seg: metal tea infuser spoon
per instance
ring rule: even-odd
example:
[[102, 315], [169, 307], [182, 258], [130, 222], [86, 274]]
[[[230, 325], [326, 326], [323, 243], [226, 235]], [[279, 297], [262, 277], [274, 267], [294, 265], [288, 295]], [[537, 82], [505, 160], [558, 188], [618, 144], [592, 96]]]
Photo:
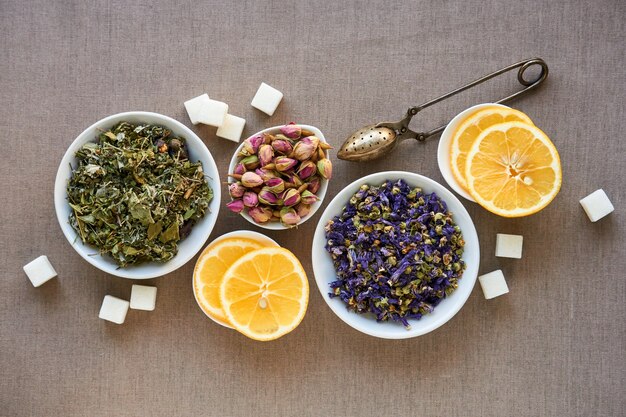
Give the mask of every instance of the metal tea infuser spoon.
[[[525, 87], [521, 90], [496, 102], [500, 104], [507, 102], [524, 94], [538, 87], [548, 77], [548, 66], [542, 58], [533, 58], [518, 62], [487, 75], [455, 90], [415, 107], [410, 107], [402, 120], [395, 122], [383, 122], [363, 127], [350, 136], [343, 144], [337, 154], [338, 158], [350, 161], [367, 161], [379, 158], [389, 152], [401, 141], [407, 139], [415, 139], [419, 141], [424, 141], [428, 138], [442, 132], [448, 123], [430, 131], [421, 133], [410, 130], [408, 126], [411, 120], [419, 111], [504, 73], [519, 68], [517, 76], [519, 83]], [[529, 81], [524, 78], [524, 72], [533, 65], [540, 65], [540, 72], [535, 80]]]

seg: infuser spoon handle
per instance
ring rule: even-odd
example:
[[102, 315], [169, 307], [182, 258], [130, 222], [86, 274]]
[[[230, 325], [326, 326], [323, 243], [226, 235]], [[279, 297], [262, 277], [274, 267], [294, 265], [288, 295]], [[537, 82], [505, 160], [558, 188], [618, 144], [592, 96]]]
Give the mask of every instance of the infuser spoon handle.
[[[518, 81], [524, 88], [514, 93], [495, 102], [499, 104], [508, 102], [536, 88], [547, 78], [549, 70], [545, 61], [540, 58], [531, 58], [516, 63], [503, 68], [480, 78], [470, 83], [420, 105], [409, 108], [405, 117], [399, 124], [398, 133], [398, 139], [405, 139], [412, 138], [419, 141], [423, 141], [432, 136], [442, 132], [449, 122], [430, 131], [424, 132], [414, 132], [409, 129], [408, 125], [412, 118], [421, 110], [444, 100], [509, 71], [519, 68], [517, 75]], [[540, 65], [540, 72], [534, 80], [529, 81], [524, 78], [524, 74], [527, 69], [535, 65]]]

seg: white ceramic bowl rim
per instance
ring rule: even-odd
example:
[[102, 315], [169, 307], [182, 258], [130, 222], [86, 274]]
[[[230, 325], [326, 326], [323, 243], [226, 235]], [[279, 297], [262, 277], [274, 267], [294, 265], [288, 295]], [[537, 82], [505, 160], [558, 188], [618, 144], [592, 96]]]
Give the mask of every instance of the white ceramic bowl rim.
[[[167, 116], [152, 112], [132, 111], [112, 115], [99, 120], [84, 130], [69, 146], [60, 163], [55, 180], [54, 199], [57, 218], [64, 234], [70, 244], [78, 253], [81, 257], [94, 266], [103, 271], [116, 276], [134, 279], [148, 279], [164, 275], [177, 269], [192, 259], [202, 247], [212, 231], [218, 216], [221, 197], [221, 187], [217, 167], [211, 153], [199, 137], [190, 129], [178, 121]], [[97, 248], [83, 243], [74, 230], [69, 224], [68, 217], [71, 210], [67, 201], [66, 186], [72, 172], [70, 164], [75, 162], [75, 153], [85, 143], [95, 140], [97, 133], [97, 129], [109, 128], [121, 121], [128, 121], [134, 123], [148, 123], [166, 126], [175, 134], [185, 137], [191, 157], [195, 160], [202, 161], [204, 170], [213, 191], [213, 198], [210, 204], [208, 213], [194, 226], [190, 235], [179, 243], [179, 250], [177, 255], [165, 263], [152, 262], [120, 268], [110, 257], [99, 255]]]
[[[399, 171], [389, 171], [368, 175], [353, 182], [340, 191], [329, 204], [320, 218], [315, 232], [312, 248], [312, 262], [316, 282], [322, 297], [334, 313], [342, 320], [355, 329], [371, 336], [390, 339], [401, 339], [419, 336], [434, 330], [449, 321], [462, 307], [471, 293], [477, 277], [480, 258], [477, 233], [469, 214], [462, 204], [450, 191], [430, 178], [414, 173]], [[344, 302], [338, 298], [330, 298], [328, 294], [330, 290], [329, 283], [336, 279], [336, 272], [330, 256], [325, 249], [326, 240], [324, 227], [327, 222], [342, 211], [346, 203], [362, 184], [380, 185], [387, 179], [392, 180], [403, 179], [411, 186], [421, 187], [426, 193], [435, 192], [447, 205], [456, 223], [461, 229], [466, 243], [463, 258], [467, 266], [456, 290], [436, 307], [432, 313], [424, 316], [419, 320], [409, 320], [412, 329], [406, 330], [400, 323], [394, 322], [378, 323], [372, 314], [362, 315], [348, 311]]]
[[[301, 225], [313, 216], [321, 206], [325, 197], [327, 190], [329, 181], [323, 178], [320, 183], [320, 187], [317, 193], [318, 201], [311, 205], [311, 209], [308, 215], [303, 218], [297, 225]], [[270, 230], [288, 230], [292, 228], [284, 226], [279, 222], [257, 223], [243, 210], [239, 214], [253, 225]], [[314, 133], [322, 142], [327, 142], [323, 134], [319, 128], [310, 125], [302, 124], [296, 124], [299, 126]], [[237, 155], [244, 145], [243, 140], [234, 153], [228, 168], [228, 174], [232, 173], [238, 161]], [[280, 125], [264, 129], [248, 137], [252, 137], [261, 134], [270, 133], [279, 133], [279, 129], [284, 125]], [[235, 181], [230, 176], [228, 179], [229, 184]], [[328, 151], [325, 151], [326, 155], [328, 156]]]

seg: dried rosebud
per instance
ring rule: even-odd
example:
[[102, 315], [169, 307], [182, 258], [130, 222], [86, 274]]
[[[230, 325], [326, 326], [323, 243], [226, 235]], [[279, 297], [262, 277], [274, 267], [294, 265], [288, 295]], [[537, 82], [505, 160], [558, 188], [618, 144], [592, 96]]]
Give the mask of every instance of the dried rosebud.
[[244, 165], [246, 169], [254, 169], [258, 167], [259, 165], [259, 159], [257, 155], [251, 155], [241, 159], [240, 163]]
[[297, 189], [293, 188], [291, 188], [286, 191], [283, 195], [283, 201], [285, 206], [290, 207], [294, 206], [300, 202], [301, 198], [300, 194]]
[[281, 127], [280, 130], [285, 136], [291, 139], [295, 139], [300, 138], [302, 130], [301, 127], [293, 123], [289, 124]]
[[257, 194], [251, 191], [248, 191], [244, 193], [243, 198], [243, 202], [246, 207], [254, 207], [258, 205], [259, 201]]
[[263, 181], [267, 181], [272, 178], [276, 178], [279, 174], [276, 172], [272, 170], [270, 170], [266, 168], [257, 168], [255, 171], [256, 174], [260, 176], [263, 180]]
[[239, 162], [235, 167], [234, 170], [234, 174], [241, 175], [246, 172], [246, 169], [243, 163]]
[[270, 188], [266, 186], [262, 188], [258, 195], [258, 199], [260, 203], [268, 205], [277, 205], [280, 201], [279, 197], [274, 193], [270, 190]]
[[240, 213], [244, 208], [244, 204], [242, 200], [240, 199], [235, 199], [230, 202], [226, 205], [228, 209], [235, 213]]
[[290, 170], [294, 168], [298, 162], [297, 160], [286, 157], [278, 157], [274, 159], [275, 169], [280, 172], [285, 172]]
[[288, 188], [297, 188], [301, 186], [302, 182], [299, 177], [295, 174], [290, 174], [288, 175], [287, 176], [287, 182], [285, 183], [285, 187]]
[[301, 138], [301, 142], [313, 144], [315, 147], [317, 149], [320, 143], [320, 139], [318, 137], [314, 136], [309, 136], [302, 139]]
[[285, 155], [287, 155], [291, 153], [293, 149], [293, 147], [290, 142], [286, 140], [282, 140], [278, 139], [278, 140], [273, 141], [271, 145], [274, 150], [279, 153]]
[[327, 158], [326, 158], [319, 160], [317, 163], [317, 167], [318, 171], [323, 178], [327, 179], [331, 179], [332, 175], [332, 164], [330, 160]]
[[283, 180], [279, 178], [270, 178], [269, 180], [265, 181], [265, 183], [270, 190], [274, 193], [278, 194], [283, 192], [285, 188], [285, 184]]
[[229, 186], [229, 192], [230, 196], [234, 198], [238, 198], [242, 197], [245, 191], [245, 187], [239, 182], [234, 182], [236, 183], [231, 183]]
[[294, 226], [298, 224], [301, 220], [300, 216], [297, 213], [293, 208], [286, 207], [281, 210], [280, 215], [281, 223], [286, 226]]
[[304, 204], [310, 205], [318, 201], [318, 197], [314, 194], [307, 190], [306, 190], [302, 192], [301, 197], [301, 202]]
[[313, 143], [305, 139], [302, 140], [296, 143], [290, 156], [300, 161], [304, 161], [310, 159], [317, 150], [317, 146]]
[[257, 223], [265, 223], [269, 221], [272, 217], [272, 210], [266, 207], [257, 206], [249, 209], [247, 214]]
[[305, 180], [312, 176], [316, 173], [317, 169], [315, 163], [311, 161], [305, 161], [300, 164], [300, 166], [296, 172], [298, 176], [300, 179]]
[[318, 191], [321, 185], [321, 180], [318, 176], [314, 176], [308, 183], [308, 188], [307, 188], [311, 193], [316, 194]]
[[274, 157], [274, 151], [271, 145], [265, 144], [264, 144], [260, 146], [258, 153], [258, 159], [260, 163], [261, 167], [263, 167], [271, 163]]
[[261, 144], [263, 143], [264, 139], [262, 135], [255, 135], [250, 137], [244, 141], [243, 146], [241, 153], [244, 155], [252, 155], [256, 154]]
[[243, 174], [241, 179], [241, 183], [242, 183], [244, 187], [251, 188], [253, 188], [259, 186], [263, 184], [263, 180], [260, 176], [253, 172], [248, 171]]
[[309, 214], [311, 209], [310, 205], [304, 204], [304, 202], [302, 202], [297, 205], [294, 207], [299, 217], [303, 218]]

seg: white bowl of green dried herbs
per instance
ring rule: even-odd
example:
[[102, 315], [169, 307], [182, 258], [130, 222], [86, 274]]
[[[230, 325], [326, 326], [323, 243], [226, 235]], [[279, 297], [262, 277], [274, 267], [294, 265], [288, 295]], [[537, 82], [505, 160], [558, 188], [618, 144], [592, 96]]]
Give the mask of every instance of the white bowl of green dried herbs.
[[315, 232], [312, 248], [312, 263], [316, 282], [322, 296], [333, 312], [348, 325], [368, 335], [390, 339], [401, 339], [419, 336], [434, 330], [450, 320], [462, 307], [472, 291], [477, 277], [480, 257], [477, 234], [472, 220], [460, 201], [442, 185], [424, 176], [409, 172], [392, 171], [372, 174], [355, 181], [340, 191], [327, 207], [320, 219]]
[[149, 112], [127, 112], [113, 115], [96, 122], [80, 134], [69, 147], [60, 163], [55, 182], [55, 209], [61, 229], [72, 247], [88, 262], [103, 271], [123, 278], [144, 279], [162, 276], [175, 270], [191, 260], [204, 245], [216, 222], [220, 201], [220, 186], [218, 170], [212, 155], [199, 137], [183, 124], [167, 116]]

